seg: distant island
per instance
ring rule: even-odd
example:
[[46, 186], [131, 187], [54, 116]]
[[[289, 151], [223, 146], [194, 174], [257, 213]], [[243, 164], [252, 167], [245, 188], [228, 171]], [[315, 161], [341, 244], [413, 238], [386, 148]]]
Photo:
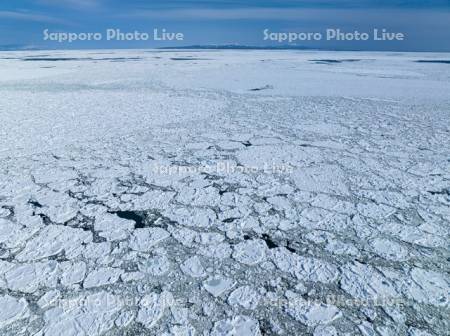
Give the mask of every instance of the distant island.
[[259, 46], [237, 45], [190, 45], [186, 46], [180, 46], [160, 47], [156, 49], [192, 49], [215, 50], [317, 50], [317, 48], [313, 48], [302, 46], [291, 45], [273, 46]]

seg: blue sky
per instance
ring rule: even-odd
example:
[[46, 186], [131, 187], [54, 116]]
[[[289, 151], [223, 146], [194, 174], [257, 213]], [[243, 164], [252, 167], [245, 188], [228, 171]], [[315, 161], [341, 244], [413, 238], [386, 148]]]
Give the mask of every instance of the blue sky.
[[[236, 44], [259, 46], [278, 45], [278, 43], [263, 40], [263, 30], [268, 29], [272, 32], [319, 32], [324, 33], [326, 29], [335, 28], [345, 32], [359, 31], [371, 33], [375, 28], [404, 33], [407, 38], [403, 41], [327, 41], [298, 42], [299, 45], [315, 48], [353, 50], [445, 51], [450, 51], [450, 0], [409, 1], [391, 0], [302, 0], [272, 1], [236, 0], [222, 1], [202, 0], [198, 1], [182, 0], [171, 1], [157, 0], [152, 1], [144, 0], [0, 0], [0, 48], [8, 46], [60, 49], [77, 48], [136, 48], [169, 47], [185, 45]], [[184, 33], [184, 40], [176, 42], [140, 41], [91, 41], [64, 43], [43, 40], [43, 29], [53, 32], [99, 32], [103, 34], [107, 28], [117, 28], [124, 32], [138, 31], [152, 33], [154, 28]]]

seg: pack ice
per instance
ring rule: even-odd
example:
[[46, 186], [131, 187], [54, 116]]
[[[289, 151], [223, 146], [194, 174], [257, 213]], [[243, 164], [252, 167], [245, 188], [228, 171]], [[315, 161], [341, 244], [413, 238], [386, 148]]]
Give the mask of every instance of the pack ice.
[[448, 335], [450, 283], [450, 77], [449, 54], [287, 51], [106, 50], [100, 51], [38, 51], [2, 52], [0, 56], [0, 315], [1, 336], [105, 335], [316, 335]]

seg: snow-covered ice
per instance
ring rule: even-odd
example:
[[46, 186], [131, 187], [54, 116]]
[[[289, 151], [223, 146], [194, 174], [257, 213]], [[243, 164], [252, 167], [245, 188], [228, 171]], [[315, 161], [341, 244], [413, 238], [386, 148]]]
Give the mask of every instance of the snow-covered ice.
[[450, 59], [450, 54], [415, 53], [292, 51], [107, 50], [103, 51], [32, 51], [0, 53], [0, 332], [1, 336], [100, 335], [447, 335], [450, 328], [450, 66], [444, 62], [418, 62]]

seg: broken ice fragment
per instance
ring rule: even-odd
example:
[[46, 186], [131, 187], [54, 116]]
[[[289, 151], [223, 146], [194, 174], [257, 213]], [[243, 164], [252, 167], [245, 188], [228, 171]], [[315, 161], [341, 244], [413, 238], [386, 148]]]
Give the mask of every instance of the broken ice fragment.
[[147, 295], [142, 298], [139, 304], [140, 308], [137, 316], [136, 321], [142, 323], [145, 327], [149, 329], [153, 328], [162, 317], [166, 308], [171, 306], [173, 303], [173, 297], [171, 293], [167, 292], [164, 292], [160, 294], [155, 293], [151, 293]]
[[293, 317], [300, 322], [309, 326], [315, 326], [323, 324], [327, 324], [343, 316], [339, 309], [335, 306], [317, 302], [310, 302], [304, 299], [299, 295], [293, 292], [289, 291], [285, 294], [288, 299], [288, 305], [286, 309], [289, 314]]
[[18, 320], [24, 319], [30, 317], [30, 312], [27, 301], [23, 298], [18, 300], [12, 296], [6, 295], [0, 297], [0, 329]]
[[202, 277], [206, 275], [204, 268], [198, 256], [193, 256], [185, 261], [181, 266], [181, 270], [186, 274], [191, 276], [192, 277]]
[[233, 291], [230, 295], [228, 299], [228, 304], [235, 306], [239, 305], [246, 309], [255, 309], [258, 305], [260, 298], [259, 294], [250, 286], [242, 286]]
[[242, 263], [248, 265], [254, 265], [259, 263], [265, 260], [267, 247], [264, 241], [260, 240], [248, 240], [243, 242], [236, 245], [234, 249], [233, 258]]
[[100, 292], [89, 296], [81, 296], [59, 301], [60, 305], [45, 312], [44, 319], [45, 324], [43, 331], [43, 335], [48, 336], [74, 335], [87, 336], [98, 336], [103, 334], [114, 326], [114, 320], [117, 314], [123, 308], [123, 301], [120, 297], [104, 292]]
[[122, 270], [113, 268], [102, 268], [100, 269], [94, 270], [88, 274], [83, 284], [83, 288], [88, 288], [101, 286], [115, 283], [123, 272]]
[[151, 258], [142, 260], [142, 261], [138, 266], [139, 270], [142, 272], [148, 273], [155, 276], [161, 276], [168, 272], [170, 270], [170, 266], [171, 264], [169, 260], [166, 255], [155, 255], [157, 256]]
[[211, 336], [260, 336], [261, 334], [258, 321], [252, 318], [243, 315], [239, 315], [231, 319], [223, 320], [220, 321], [215, 324], [213, 329], [211, 332]]
[[218, 276], [210, 278], [203, 283], [204, 288], [212, 295], [215, 297], [219, 296], [226, 291], [233, 287], [234, 284], [232, 280], [221, 276]]
[[92, 241], [92, 233], [84, 231], [83, 230], [59, 225], [49, 225], [43, 229], [37, 236], [29, 241], [16, 258], [20, 261], [26, 261], [37, 260], [55, 255], [64, 251], [66, 256], [70, 257], [78, 255], [80, 251], [79, 248], [83, 243], [88, 243]]
[[131, 249], [142, 252], [146, 252], [150, 251], [152, 247], [170, 236], [169, 232], [161, 228], [158, 227], [154, 228], [146, 228], [138, 229], [134, 230], [131, 238], [130, 247]]

